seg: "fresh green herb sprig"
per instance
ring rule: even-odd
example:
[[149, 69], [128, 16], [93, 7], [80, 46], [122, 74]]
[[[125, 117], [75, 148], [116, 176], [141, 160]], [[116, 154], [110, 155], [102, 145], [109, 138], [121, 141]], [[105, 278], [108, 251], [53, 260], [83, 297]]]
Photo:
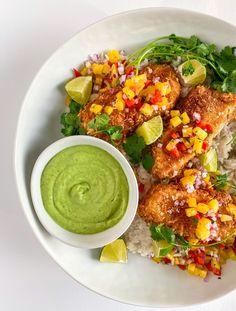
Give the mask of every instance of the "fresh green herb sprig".
[[183, 76], [188, 76], [193, 74], [195, 70], [191, 62], [189, 61], [188, 63], [183, 66], [182, 71]]
[[185, 60], [196, 59], [206, 66], [212, 71], [211, 86], [219, 91], [236, 93], [236, 58], [235, 53], [236, 47], [227, 46], [220, 51], [219, 52], [214, 44], [209, 44], [200, 40], [197, 36], [194, 35], [188, 38], [183, 37], [172, 34], [172, 35], [160, 37], [134, 52], [129, 58], [130, 64], [136, 66], [136, 72], [137, 74], [141, 63], [144, 59], [156, 59], [157, 62], [169, 62], [175, 60], [178, 56]]
[[227, 174], [218, 174], [220, 175], [215, 175], [213, 181], [212, 179], [212, 183], [214, 187], [217, 191], [220, 191], [225, 189], [225, 187], [229, 186], [229, 183]]
[[168, 227], [163, 224], [157, 225], [151, 224], [153, 225], [150, 225], [151, 238], [155, 241], [166, 241], [169, 245], [168, 247], [164, 248], [160, 254], [161, 256], [165, 256], [175, 247], [181, 247], [184, 251], [188, 252], [190, 249], [194, 247], [194, 248], [206, 246], [209, 247], [209, 246], [213, 246], [224, 243], [236, 234], [236, 231], [220, 241], [208, 244], [194, 244], [194, 245], [190, 243], [181, 236], [180, 235], [175, 233], [172, 229]]
[[95, 133], [102, 133], [108, 136], [110, 141], [113, 143], [116, 141], [121, 139], [122, 137], [123, 126], [113, 126], [109, 125], [110, 117], [106, 114], [100, 114], [102, 115], [98, 115], [88, 123], [88, 128], [95, 130]]
[[61, 119], [60, 121], [63, 126], [63, 127], [61, 130], [62, 134], [65, 136], [79, 135], [83, 135], [85, 134], [85, 130], [81, 126], [80, 118], [79, 118], [78, 114], [82, 106], [74, 101], [70, 101], [72, 102], [69, 105], [69, 112], [61, 114]]
[[141, 162], [143, 166], [147, 171], [151, 170], [152, 167], [154, 163], [154, 160], [152, 156], [149, 152], [144, 153], [144, 152], [146, 145], [142, 136], [138, 136], [137, 134], [130, 135], [132, 136], [127, 137], [125, 143], [124, 141], [123, 147], [125, 151], [130, 157], [133, 164], [137, 164]]

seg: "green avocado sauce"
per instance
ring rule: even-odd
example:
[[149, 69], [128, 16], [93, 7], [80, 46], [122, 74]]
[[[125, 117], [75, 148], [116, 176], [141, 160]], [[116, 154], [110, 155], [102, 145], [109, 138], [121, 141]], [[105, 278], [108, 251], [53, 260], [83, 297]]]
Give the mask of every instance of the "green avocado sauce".
[[127, 208], [129, 195], [129, 188], [126, 176], [117, 160], [107, 152], [97, 147], [86, 145], [79, 145], [67, 148], [55, 155], [48, 163], [44, 169], [41, 178], [41, 193], [44, 207], [47, 212], [56, 223], [65, 229], [72, 232], [82, 234], [91, 234], [103, 231], [113, 226], [119, 222], [124, 215]]

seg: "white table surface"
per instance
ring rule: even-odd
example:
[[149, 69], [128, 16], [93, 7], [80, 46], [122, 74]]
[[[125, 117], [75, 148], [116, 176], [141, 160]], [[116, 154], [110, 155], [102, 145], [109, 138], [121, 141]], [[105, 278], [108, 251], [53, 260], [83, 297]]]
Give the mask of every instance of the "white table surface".
[[[0, 266], [0, 311], [42, 311], [58, 311], [67, 310], [74, 311], [101, 310], [105, 311], [116, 310], [125, 311], [138, 310], [143, 311], [148, 309], [131, 306], [112, 301], [96, 294], [83, 287], [70, 278], [49, 256], [39, 243], [29, 226], [21, 209], [14, 181], [13, 164], [13, 147], [16, 124], [22, 101], [32, 79], [44, 61], [65, 41], [81, 29], [102, 18], [122, 11], [144, 7], [155, 6], [167, 6], [185, 8], [210, 14], [224, 19], [235, 24], [236, 1], [232, 0], [178, 0], [155, 0], [93, 0], [0, 0], [0, 102], [0, 116], [1, 156], [0, 167]], [[212, 311], [233, 311], [236, 307], [236, 291], [225, 297], [206, 305], [188, 308], [193, 311], [207, 310]]]

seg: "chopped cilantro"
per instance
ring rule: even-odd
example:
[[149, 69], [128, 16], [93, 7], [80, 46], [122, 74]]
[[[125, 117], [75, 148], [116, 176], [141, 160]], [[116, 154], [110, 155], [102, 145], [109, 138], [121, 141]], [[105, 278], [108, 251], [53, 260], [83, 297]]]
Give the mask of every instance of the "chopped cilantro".
[[98, 115], [88, 123], [88, 127], [95, 130], [98, 134], [100, 132], [106, 134], [109, 138], [112, 143], [122, 138], [122, 134], [123, 128], [122, 126], [110, 126], [109, 123], [110, 119], [108, 115], [106, 114], [100, 114], [102, 115]]
[[193, 74], [195, 70], [191, 62], [190, 61], [184, 65], [182, 69], [182, 72], [183, 76], [188, 76]]
[[144, 155], [142, 159], [142, 164], [144, 168], [148, 171], [151, 169], [154, 164], [154, 160], [151, 154], [149, 153], [148, 153]]
[[80, 127], [80, 118], [78, 117], [78, 113], [80, 110], [82, 106], [79, 104], [73, 101], [70, 102], [69, 109], [70, 111], [67, 113], [62, 113], [60, 122], [63, 126], [63, 128], [61, 130], [62, 134], [65, 136], [79, 135], [83, 135], [85, 134], [85, 130], [84, 129]]
[[145, 147], [145, 143], [143, 137], [134, 134], [131, 136], [127, 137], [125, 142], [123, 145], [125, 152], [131, 157], [131, 161], [135, 164], [140, 163], [142, 158], [142, 152]]

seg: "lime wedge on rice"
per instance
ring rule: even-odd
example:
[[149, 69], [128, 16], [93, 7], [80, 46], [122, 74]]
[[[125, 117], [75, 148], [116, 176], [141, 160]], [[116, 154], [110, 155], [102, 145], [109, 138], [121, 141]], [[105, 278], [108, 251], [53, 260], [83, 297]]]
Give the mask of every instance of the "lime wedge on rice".
[[169, 244], [168, 242], [164, 240], [159, 240], [161, 241], [153, 241], [153, 248], [154, 256], [157, 257], [163, 257], [170, 253], [170, 252], [173, 248], [173, 245]]
[[92, 76], [80, 76], [82, 77], [78, 77], [71, 80], [65, 85], [65, 89], [69, 96], [76, 102], [83, 105], [87, 103], [91, 94], [92, 90]]
[[118, 239], [113, 242], [103, 247], [100, 257], [100, 262], [104, 262], [121, 263], [127, 263], [127, 249], [123, 239]]
[[218, 158], [217, 153], [215, 149], [210, 149], [208, 152], [200, 156], [201, 165], [209, 172], [216, 172], [218, 168]]
[[198, 60], [192, 59], [193, 60], [188, 60], [181, 64], [178, 68], [179, 73], [180, 73], [185, 85], [190, 86], [200, 84], [204, 82], [206, 78], [206, 67], [199, 62]]
[[146, 145], [149, 145], [153, 143], [162, 135], [163, 129], [163, 124], [162, 119], [160, 116], [156, 116], [148, 121], [144, 122], [142, 125], [137, 128], [136, 133], [138, 136], [142, 136], [144, 140]]

